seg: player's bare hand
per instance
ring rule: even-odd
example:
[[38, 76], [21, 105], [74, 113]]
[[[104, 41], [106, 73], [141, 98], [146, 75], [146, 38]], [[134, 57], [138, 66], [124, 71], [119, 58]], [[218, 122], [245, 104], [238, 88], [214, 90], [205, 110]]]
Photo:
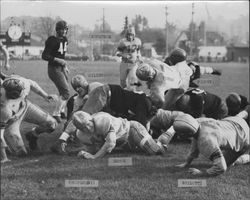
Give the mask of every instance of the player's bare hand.
[[68, 74], [70, 73], [68, 72], [70, 72], [68, 67], [66, 65], [64, 68], [65, 73]]
[[54, 58], [54, 61], [58, 63], [59, 64], [64, 67], [65, 65], [66, 67], [67, 63], [64, 59], [58, 58]]
[[189, 168], [188, 170], [188, 174], [189, 173], [193, 175], [201, 175], [202, 173], [202, 171], [198, 169], [194, 168]]
[[189, 165], [186, 163], [181, 163], [183, 164], [176, 165], [176, 167], [181, 168], [185, 168]]
[[77, 157], [88, 159], [94, 159], [94, 156], [91, 154], [83, 150], [81, 150], [77, 155]]

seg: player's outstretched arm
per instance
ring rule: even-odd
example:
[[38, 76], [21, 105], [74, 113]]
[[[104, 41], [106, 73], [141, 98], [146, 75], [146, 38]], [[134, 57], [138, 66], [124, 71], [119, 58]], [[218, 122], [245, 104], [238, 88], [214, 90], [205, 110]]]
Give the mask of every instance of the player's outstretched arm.
[[181, 164], [175, 166], [177, 167], [184, 168], [190, 166], [193, 160], [199, 156], [199, 151], [197, 143], [197, 141], [198, 140], [194, 139], [192, 141], [190, 152], [185, 162]]
[[107, 138], [106, 136], [106, 141], [99, 151], [95, 154], [93, 155], [85, 151], [81, 151], [78, 153], [78, 157], [82, 157], [88, 159], [96, 159], [102, 157], [106, 154], [111, 152], [115, 147], [116, 143], [116, 135], [114, 131], [113, 130], [109, 132]]
[[55, 96], [57, 95], [50, 95], [41, 88], [38, 83], [30, 79], [26, 79], [28, 80], [30, 84], [31, 90], [42, 97], [47, 101], [50, 102], [51, 100], [55, 100]]

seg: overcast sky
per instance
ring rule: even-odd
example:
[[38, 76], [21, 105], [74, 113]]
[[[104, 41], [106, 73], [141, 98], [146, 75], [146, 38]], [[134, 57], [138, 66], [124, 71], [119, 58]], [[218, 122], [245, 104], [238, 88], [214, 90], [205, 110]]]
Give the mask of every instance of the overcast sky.
[[[123, 26], [125, 16], [128, 16], [130, 23], [137, 13], [148, 18], [149, 26], [152, 27], [164, 27], [166, 17], [165, 12], [165, 7], [167, 4], [168, 10], [168, 21], [174, 23], [180, 27], [187, 27], [191, 20], [192, 12], [192, 1], [115, 1], [33, 1], [21, 0], [17, 1], [9, 0], [1, 0], [1, 20], [7, 17], [14, 16], [30, 15], [33, 16], [50, 16], [52, 17], [59, 16], [71, 24], [78, 24], [87, 28], [93, 29], [95, 24], [99, 23], [104, 11], [106, 20], [111, 26], [112, 30], [120, 30]], [[222, 16], [226, 19], [233, 19], [237, 18], [241, 15], [249, 15], [249, 1], [195, 1], [194, 6], [194, 21], [199, 22], [207, 18], [209, 14], [212, 18], [216, 18], [218, 16]]]

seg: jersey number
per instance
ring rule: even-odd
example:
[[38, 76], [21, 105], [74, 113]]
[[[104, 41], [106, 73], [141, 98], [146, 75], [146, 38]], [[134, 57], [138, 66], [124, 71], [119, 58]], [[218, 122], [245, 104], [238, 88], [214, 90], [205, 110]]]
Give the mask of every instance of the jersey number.
[[61, 54], [65, 54], [63, 53], [67, 51], [67, 43], [64, 43], [64, 45], [61, 41], [60, 43], [60, 46], [58, 50]]

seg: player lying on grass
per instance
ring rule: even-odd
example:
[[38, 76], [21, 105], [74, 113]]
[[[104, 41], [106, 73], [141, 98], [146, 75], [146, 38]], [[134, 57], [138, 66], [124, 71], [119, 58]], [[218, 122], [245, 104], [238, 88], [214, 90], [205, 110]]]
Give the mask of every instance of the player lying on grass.
[[92, 141], [96, 141], [101, 144], [100, 149], [93, 155], [83, 150], [78, 153], [78, 156], [88, 159], [94, 159], [102, 157], [106, 154], [111, 152], [116, 146], [128, 146], [132, 150], [139, 148], [141, 149], [150, 155], [163, 154], [164, 152], [164, 148], [161, 144], [155, 142], [147, 131], [145, 127], [138, 122], [134, 121], [129, 121], [126, 119], [113, 117], [113, 116], [107, 113], [103, 112], [99, 112], [95, 114], [91, 115], [82, 111], [78, 111], [73, 114], [73, 125], [80, 131], [76, 134], [80, 138], [83, 136], [88, 135], [92, 137]]
[[186, 51], [180, 48], [175, 48], [170, 52], [169, 56], [165, 59], [164, 63], [168, 64], [170, 66], [174, 66], [180, 73], [183, 81], [186, 86], [193, 87], [199, 87], [193, 81], [196, 79], [200, 78], [201, 75], [208, 74], [217, 75], [221, 75], [221, 71], [217, 69], [215, 69], [211, 67], [207, 67], [201, 66], [196, 63], [192, 61], [187, 61], [187, 55]]
[[[247, 114], [247, 106], [249, 106], [250, 104], [245, 96], [239, 94], [232, 92], [234, 93], [230, 93], [226, 98], [226, 103], [228, 107], [229, 112], [228, 113], [229, 116], [233, 116], [237, 115], [243, 117], [241, 118], [245, 118], [249, 126], [250, 124], [250, 115]], [[235, 162], [235, 164], [245, 164], [250, 162], [250, 150], [243, 155], [238, 158]]]
[[174, 109], [177, 110], [181, 111], [185, 113], [189, 114], [195, 118], [198, 118], [204, 116], [209, 118], [220, 119], [221, 119], [226, 117], [228, 113], [228, 109], [226, 103], [222, 101], [222, 99], [218, 96], [209, 92], [196, 88], [194, 89], [190, 89], [183, 94], [176, 102]]
[[[56, 128], [57, 124], [56, 120], [52, 116], [36, 105], [30, 102], [27, 98], [31, 90], [42, 97], [49, 102], [53, 100], [53, 96], [46, 93], [35, 81], [16, 75], [12, 75], [4, 80], [1, 86], [1, 100], [0, 104], [1, 108], [0, 110], [1, 116], [1, 151], [4, 152], [7, 146], [5, 141], [6, 140], [12, 150], [18, 155], [23, 155], [27, 153], [20, 131], [20, 125], [22, 121], [23, 121], [38, 125], [38, 126], [33, 128], [30, 132], [26, 133], [25, 136], [28, 141], [30, 150], [35, 150], [37, 147], [37, 143], [38, 135], [44, 132], [52, 132]], [[4, 154], [1, 162], [8, 161], [6, 154]]]
[[[164, 127], [168, 127], [173, 124], [173, 129], [167, 133], [171, 136], [175, 133], [184, 138], [189, 137], [193, 137], [191, 150], [189, 155], [185, 163], [178, 165], [178, 167], [186, 167], [190, 166], [191, 162], [201, 154], [206, 158], [212, 161], [212, 167], [204, 171], [194, 168], [189, 168], [189, 173], [196, 175], [218, 175], [225, 172], [229, 166], [233, 164], [237, 159], [239, 157], [245, 153], [250, 147], [249, 140], [249, 127], [245, 120], [239, 116], [231, 117], [227, 117], [221, 120], [217, 120], [210, 118], [202, 118], [194, 119], [191, 115], [185, 114], [177, 116], [173, 122], [172, 118], [168, 115], [170, 111], [159, 110], [155, 118], [152, 119], [152, 124], [156, 125], [157, 128]], [[250, 109], [248, 108], [247, 112], [249, 116]]]
[[[113, 115], [117, 117], [122, 117], [140, 122], [143, 126], [147, 127], [148, 122], [150, 118], [154, 115], [156, 111], [156, 107], [152, 103], [149, 97], [144, 94], [140, 94], [125, 90], [118, 85], [105, 84], [105, 85], [95, 88], [89, 95], [88, 99], [84, 105], [81, 110], [90, 114], [93, 114], [102, 111], [108, 112]], [[66, 141], [69, 137], [71, 133], [72, 129], [72, 122], [71, 118], [68, 122], [66, 127], [64, 131], [57, 142], [53, 145], [51, 151], [64, 154], [63, 152], [65, 152], [64, 148], [66, 144], [60, 140]]]
[[138, 65], [138, 67], [136, 71], [136, 75], [140, 80], [145, 81], [146, 81], [148, 86], [149, 92], [149, 96], [156, 105], [159, 105], [159, 107], [163, 107], [164, 109], [168, 109], [172, 108], [173, 105], [179, 96], [184, 93], [184, 92], [187, 88], [184, 87], [180, 74], [175, 68], [171, 67], [164, 63], [158, 60], [154, 59], [150, 59], [148, 60], [144, 60], [146, 61]]

